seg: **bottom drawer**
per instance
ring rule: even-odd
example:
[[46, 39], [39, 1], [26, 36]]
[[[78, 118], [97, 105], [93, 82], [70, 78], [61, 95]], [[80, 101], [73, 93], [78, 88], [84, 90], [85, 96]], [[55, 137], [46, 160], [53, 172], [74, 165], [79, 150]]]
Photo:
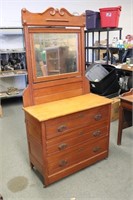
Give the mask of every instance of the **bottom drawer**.
[[106, 137], [104, 138], [91, 143], [89, 142], [85, 143], [84, 145], [80, 145], [75, 149], [67, 154], [55, 155], [51, 156], [47, 158], [48, 160], [48, 171], [49, 175], [53, 174], [62, 170], [64, 170], [73, 165], [78, 163], [78, 162], [82, 163], [81, 162], [87, 159], [89, 159], [93, 158], [99, 154], [100, 154], [106, 151], [107, 153], [108, 149], [108, 137]]

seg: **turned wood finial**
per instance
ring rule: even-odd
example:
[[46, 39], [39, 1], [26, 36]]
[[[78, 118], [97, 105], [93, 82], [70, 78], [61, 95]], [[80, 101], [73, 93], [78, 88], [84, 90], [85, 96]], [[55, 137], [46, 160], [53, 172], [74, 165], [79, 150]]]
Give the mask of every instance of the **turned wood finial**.
[[26, 8], [24, 8], [23, 7], [22, 12], [26, 12]]

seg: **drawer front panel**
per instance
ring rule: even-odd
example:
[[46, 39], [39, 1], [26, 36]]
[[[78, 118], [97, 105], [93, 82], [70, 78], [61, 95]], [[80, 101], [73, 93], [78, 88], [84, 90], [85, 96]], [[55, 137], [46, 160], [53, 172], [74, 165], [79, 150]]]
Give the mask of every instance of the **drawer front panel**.
[[59, 136], [61, 137], [54, 138], [50, 140], [48, 140], [47, 145], [47, 151], [48, 155], [52, 155], [51, 154], [65, 151], [71, 148], [87, 141], [88, 140], [92, 139], [96, 139], [104, 136], [108, 134], [108, 127], [103, 125], [104, 126], [95, 126], [95, 128], [93, 127], [87, 127], [75, 130], [75, 131], [68, 133], [70, 134]]
[[47, 121], [46, 124], [46, 138], [49, 139], [53, 137], [55, 137], [61, 135], [70, 131], [76, 128], [87, 126], [89, 126], [93, 124], [94, 122], [96, 126], [100, 122], [107, 120], [106, 121], [108, 120], [107, 115], [108, 117], [109, 113], [108, 105], [104, 105], [106, 106], [101, 106], [96, 108], [85, 111], [80, 112], [69, 115], [62, 117], [57, 118], [52, 120], [52, 119]]
[[47, 158], [48, 162], [48, 171], [49, 175], [52, 174], [53, 174], [59, 171], [64, 170], [73, 165], [83, 161], [90, 158], [90, 159], [93, 158], [106, 151], [107, 153], [108, 149], [108, 137], [105, 137], [105, 138], [96, 142], [90, 143], [89, 142], [83, 145], [79, 145], [75, 150], [71, 152], [66, 154], [62, 154], [60, 155], [58, 154], [54, 156], [51, 156]]

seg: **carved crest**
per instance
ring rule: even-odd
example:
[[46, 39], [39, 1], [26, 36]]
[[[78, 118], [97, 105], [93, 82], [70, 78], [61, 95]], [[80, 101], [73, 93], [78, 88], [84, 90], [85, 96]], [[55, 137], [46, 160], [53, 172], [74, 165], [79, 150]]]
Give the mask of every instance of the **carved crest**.
[[22, 21], [23, 25], [27, 25], [30, 26], [34, 25], [47, 26], [81, 26], [85, 26], [85, 16], [83, 14], [78, 16], [76, 16], [70, 13], [64, 8], [62, 8], [60, 9], [51, 7], [41, 13], [33, 13], [29, 12], [26, 8], [22, 9]]

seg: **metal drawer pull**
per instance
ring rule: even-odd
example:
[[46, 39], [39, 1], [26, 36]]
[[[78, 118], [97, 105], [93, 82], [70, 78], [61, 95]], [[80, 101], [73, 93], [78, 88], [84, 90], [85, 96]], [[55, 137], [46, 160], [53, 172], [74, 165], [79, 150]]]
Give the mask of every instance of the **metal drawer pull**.
[[94, 117], [96, 121], [100, 120], [102, 117], [102, 115], [100, 114], [96, 114], [98, 115], [94, 115], [96, 116]]
[[67, 128], [67, 126], [66, 125], [62, 125], [57, 128], [58, 132], [62, 132], [66, 130]]
[[67, 160], [62, 160], [60, 161], [59, 162], [59, 166], [62, 167], [66, 166], [68, 164]]
[[95, 131], [94, 133], [93, 131], [93, 136], [96, 137], [101, 135], [101, 131]]
[[101, 149], [101, 147], [97, 146], [93, 148], [93, 152], [95, 152], [95, 153], [100, 151]]
[[63, 149], [67, 148], [68, 145], [65, 143], [63, 143], [59, 145], [58, 148], [60, 150], [65, 150]]

